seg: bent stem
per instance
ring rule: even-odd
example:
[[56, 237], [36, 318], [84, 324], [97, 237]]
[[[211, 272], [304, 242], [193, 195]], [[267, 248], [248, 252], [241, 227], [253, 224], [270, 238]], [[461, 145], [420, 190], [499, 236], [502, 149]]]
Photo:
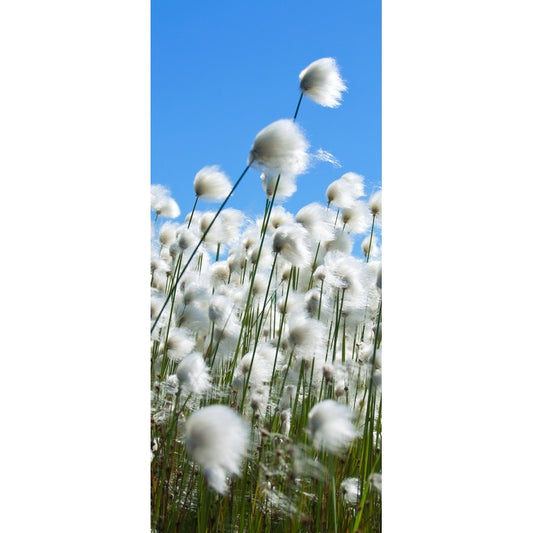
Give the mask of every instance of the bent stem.
[[246, 167], [237, 180], [225, 199], [220, 206], [212, 220], [201, 237], [196, 246], [172, 287], [164, 303], [151, 328], [151, 333], [152, 333], [165, 308], [175, 291], [183, 275], [187, 269], [196, 253], [205, 239], [214, 223], [220, 214], [222, 210], [252, 164], [252, 160]]

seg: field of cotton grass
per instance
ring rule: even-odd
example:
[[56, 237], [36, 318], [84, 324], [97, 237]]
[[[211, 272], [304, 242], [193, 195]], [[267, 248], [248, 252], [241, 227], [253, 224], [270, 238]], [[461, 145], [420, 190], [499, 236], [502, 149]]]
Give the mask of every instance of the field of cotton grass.
[[[234, 182], [216, 164], [202, 168], [191, 181], [191, 197], [174, 199], [165, 187], [152, 184], [151, 337], [151, 468], [152, 532], [163, 533], [179, 531], [275, 531], [346, 532], [381, 531], [381, 261], [380, 257], [381, 191], [366, 196], [364, 178], [353, 171], [344, 172], [323, 191], [323, 203], [310, 203], [294, 214], [283, 208], [283, 201], [297, 192], [297, 177], [306, 172], [314, 157], [329, 157], [319, 152], [313, 153], [297, 121], [303, 97], [325, 107], [339, 107], [346, 87], [334, 58], [317, 59], [300, 73], [301, 96], [292, 118], [279, 120], [260, 130], [252, 144], [244, 171]], [[231, 206], [231, 195], [248, 172], [259, 171], [265, 197], [265, 210], [253, 220]], [[179, 207], [190, 203], [189, 213], [183, 217]], [[363, 243], [354, 251], [355, 238]]]

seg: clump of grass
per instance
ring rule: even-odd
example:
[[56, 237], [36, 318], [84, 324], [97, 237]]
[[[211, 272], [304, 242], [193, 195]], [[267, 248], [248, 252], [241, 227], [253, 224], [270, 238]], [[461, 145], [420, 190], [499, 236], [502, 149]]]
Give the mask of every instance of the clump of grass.
[[[275, 202], [296, 192], [296, 177], [306, 169], [310, 159], [308, 143], [295, 123], [304, 95], [327, 107], [339, 106], [344, 86], [334, 59], [328, 58], [309, 65], [300, 75], [302, 92], [293, 120], [282, 119], [261, 130], [252, 145], [246, 167], [232, 187], [218, 167], [206, 167], [195, 177], [195, 204], [184, 222], [159, 222], [160, 217], [178, 218], [180, 210], [166, 189], [153, 185], [154, 231], [151, 284], [152, 292], [151, 362], [152, 412], [152, 531], [162, 533], [181, 531], [381, 531], [381, 263], [377, 244], [381, 211], [381, 197], [372, 197], [371, 205], [364, 201], [363, 177], [349, 172], [327, 189], [327, 206], [314, 202], [293, 216]], [[261, 170], [266, 196], [264, 213], [256, 222], [225, 206], [250, 167]], [[204, 198], [223, 200], [216, 212], [202, 212], [197, 206]], [[354, 237], [365, 237], [362, 258], [352, 255]]]

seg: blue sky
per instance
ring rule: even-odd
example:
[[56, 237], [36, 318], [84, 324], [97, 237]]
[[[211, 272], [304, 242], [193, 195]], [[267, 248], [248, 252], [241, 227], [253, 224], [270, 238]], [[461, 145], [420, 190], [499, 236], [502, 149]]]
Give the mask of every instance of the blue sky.
[[[340, 169], [321, 161], [298, 180], [298, 191], [283, 205], [292, 212], [312, 201], [324, 202], [324, 193], [329, 183], [349, 170], [365, 176], [367, 196], [378, 189], [381, 183], [381, 6], [378, 0], [363, 1], [299, 2], [186, 2], [164, 1], [151, 2], [151, 179], [170, 188], [182, 211], [182, 218], [191, 209], [194, 198], [192, 183], [195, 174], [202, 166], [218, 164], [234, 182], [246, 165], [247, 155], [256, 134], [267, 125], [280, 118], [292, 118], [299, 96], [298, 76], [301, 70], [318, 58], [330, 56], [336, 59], [348, 87], [342, 105], [335, 109], [324, 108], [305, 98], [297, 116], [314, 152], [320, 148], [332, 153], [342, 164]], [[249, 217], [263, 213], [265, 199], [258, 172], [250, 170], [227, 206], [243, 209]], [[201, 204], [198, 209], [213, 209], [214, 204]]]

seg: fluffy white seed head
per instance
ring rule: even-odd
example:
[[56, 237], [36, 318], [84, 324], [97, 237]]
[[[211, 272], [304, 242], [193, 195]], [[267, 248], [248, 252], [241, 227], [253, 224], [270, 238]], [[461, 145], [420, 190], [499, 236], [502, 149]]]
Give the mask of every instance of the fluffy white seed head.
[[211, 279], [213, 286], [217, 287], [218, 285], [227, 283], [228, 279], [230, 275], [230, 266], [227, 260], [223, 261], [216, 262], [211, 266], [210, 273]]
[[178, 225], [167, 221], [161, 227], [159, 231], [159, 242], [164, 246], [168, 246], [175, 241], [178, 228]]
[[179, 216], [181, 212], [179, 207], [175, 200], [169, 197], [159, 203], [156, 208], [156, 212], [159, 216], [169, 218], [175, 218]]
[[318, 350], [324, 345], [326, 338], [326, 333], [324, 324], [317, 320], [308, 317], [306, 313], [300, 311], [296, 311], [290, 315], [287, 321], [288, 337], [289, 347], [299, 353], [307, 355], [311, 355]]
[[151, 185], [151, 206], [159, 217], [174, 218], [178, 217], [180, 213], [180, 209], [177, 203], [171, 197], [168, 189], [161, 185]]
[[242, 462], [248, 446], [248, 428], [245, 422], [229, 407], [222, 405], [210, 405], [195, 412], [189, 417], [185, 425], [186, 443], [187, 451], [201, 467], [210, 487], [222, 495], [227, 489], [226, 476], [231, 475], [239, 475]]
[[232, 385], [237, 388], [242, 389], [242, 388], [248, 379], [248, 386], [259, 387], [265, 383], [270, 381], [273, 366], [256, 351], [255, 357], [251, 351], [244, 356], [243, 357], [240, 362]]
[[311, 261], [311, 253], [309, 249], [307, 231], [301, 226], [297, 224], [286, 224], [279, 227], [275, 232], [273, 236], [272, 247], [273, 252], [279, 254], [293, 265], [299, 267], [309, 265]]
[[230, 192], [232, 187], [228, 177], [220, 168], [218, 165], [213, 165], [204, 167], [197, 173], [193, 181], [193, 185], [196, 196], [207, 202], [214, 202], [225, 199]]
[[[222, 211], [211, 227], [205, 239], [205, 243], [216, 244], [221, 244], [225, 245], [235, 241], [239, 234], [239, 230], [244, 220], [244, 216], [242, 212], [236, 209], [228, 208]], [[213, 211], [208, 211], [201, 214], [199, 220], [199, 227], [201, 234], [205, 233], [214, 219], [216, 213]]]
[[285, 386], [278, 404], [279, 411], [282, 412], [288, 409], [292, 408], [295, 399], [296, 393], [296, 387], [291, 384]]
[[153, 184], [155, 185], [151, 185], [151, 205], [152, 209], [156, 209], [156, 205], [162, 200], [170, 196], [170, 192], [167, 188], [162, 185], [158, 184]]
[[313, 279], [318, 282], [321, 282], [325, 280], [327, 276], [327, 270], [325, 266], [323, 265], [319, 265], [315, 270], [313, 274]]
[[364, 255], [367, 256], [370, 249], [370, 257], [375, 257], [379, 256], [380, 250], [377, 242], [377, 238], [374, 234], [370, 243], [370, 234], [362, 241], [361, 245], [361, 249]]
[[252, 392], [250, 400], [250, 405], [256, 417], [260, 416], [264, 416], [268, 402], [268, 391], [262, 388], [257, 388]]
[[379, 492], [381, 493], [382, 489], [382, 474], [380, 473], [374, 473], [369, 476], [368, 480], [373, 488]]
[[304, 299], [303, 295], [297, 292], [289, 292], [286, 298], [282, 298], [278, 300], [277, 305], [278, 311], [281, 313], [291, 313], [299, 311], [301, 312], [304, 303]]
[[321, 304], [321, 293], [319, 288], [315, 287], [307, 292], [305, 295], [305, 307], [307, 312], [310, 317], [316, 317]]
[[345, 174], [330, 184], [326, 190], [327, 203], [339, 208], [347, 208], [352, 206], [355, 200], [364, 195], [364, 191], [363, 176], [357, 174], [353, 172], [350, 172]]
[[349, 172], [342, 175], [340, 179], [349, 189], [353, 198], [357, 199], [365, 195], [364, 190], [364, 177], [354, 172]]
[[221, 294], [216, 294], [211, 297], [209, 304], [209, 317], [211, 321], [215, 323], [215, 325], [222, 327], [230, 320], [233, 315], [234, 307], [234, 303], [229, 296]]
[[239, 235], [240, 228], [243, 224], [245, 218], [244, 213], [239, 210], [232, 208], [226, 208], [220, 213], [220, 218], [223, 228], [223, 242], [230, 243], [236, 240]]
[[365, 203], [361, 201], [355, 200], [351, 206], [343, 209], [341, 215], [341, 220], [346, 229], [353, 234], [361, 234], [366, 232], [370, 227], [371, 222], [369, 213]]
[[342, 453], [357, 436], [356, 430], [352, 421], [353, 415], [352, 411], [345, 405], [340, 404], [332, 400], [324, 400], [313, 407], [309, 413], [309, 430], [316, 448], [325, 450], [336, 455]]
[[301, 72], [299, 76], [300, 82], [300, 88], [307, 97], [319, 104], [326, 107], [333, 108], [337, 107], [341, 104], [342, 94], [347, 88], [342, 79], [335, 59], [328, 57], [314, 61]]
[[372, 215], [379, 216], [382, 214], [382, 195], [381, 191], [378, 191], [372, 195], [369, 201], [369, 207], [372, 214]]
[[277, 205], [272, 210], [269, 221], [269, 229], [276, 229], [281, 226], [285, 224], [294, 223], [294, 217], [291, 213], [286, 210], [281, 206]]
[[267, 126], [257, 134], [248, 157], [248, 163], [269, 175], [282, 175], [295, 176], [304, 172], [309, 164], [308, 143], [298, 125], [290, 119], [281, 119]]
[[235, 272], [240, 273], [245, 266], [246, 262], [246, 254], [244, 249], [240, 248], [241, 249], [234, 249], [229, 252], [228, 257], [228, 265], [231, 273]]
[[289, 436], [291, 424], [291, 412], [290, 408], [289, 408], [282, 410], [280, 414], [281, 426], [281, 433], [286, 436]]
[[360, 482], [358, 478], [347, 478], [341, 482], [341, 491], [345, 504], [351, 505], [355, 505], [358, 501], [361, 495], [360, 490]]
[[[192, 352], [196, 343], [193, 335], [188, 329], [173, 327], [169, 332], [168, 338], [166, 343], [167, 355], [172, 361], [181, 361], [184, 357]], [[164, 350], [164, 343], [162, 343], [159, 350]]]
[[331, 212], [327, 210], [324, 206], [317, 203], [311, 203], [300, 209], [296, 215], [296, 221], [306, 228], [316, 241], [322, 241], [326, 242], [332, 240], [333, 236], [333, 222], [331, 219]]
[[211, 378], [203, 357], [199, 352], [193, 352], [185, 357], [178, 366], [177, 372], [176, 373], [181, 387], [185, 390], [195, 394], [201, 394], [209, 389], [211, 385]]
[[197, 234], [191, 229], [185, 228], [187, 227], [182, 227], [177, 233], [176, 239], [176, 243], [179, 250], [181, 252], [193, 247], [198, 242], [199, 238]]
[[327, 270], [327, 276], [326, 280], [328, 284], [339, 289], [344, 289], [353, 295], [361, 295], [365, 294], [370, 280], [368, 271], [365, 263], [360, 259], [337, 252], [331, 252], [326, 254], [324, 263]]
[[[271, 174], [261, 173], [262, 186], [268, 199], [272, 199], [275, 191], [277, 200], [284, 200], [292, 196], [297, 189], [296, 182], [296, 176], [284, 174], [285, 175], [279, 175], [279, 183], [278, 180], [278, 174]], [[275, 188], [277, 183], [277, 189]]]
[[334, 238], [326, 243], [325, 247], [324, 247], [326, 251], [331, 252], [335, 251], [340, 252], [344, 254], [350, 254], [352, 250], [353, 246], [353, 242], [349, 234], [340, 228], [335, 228], [334, 233]]

